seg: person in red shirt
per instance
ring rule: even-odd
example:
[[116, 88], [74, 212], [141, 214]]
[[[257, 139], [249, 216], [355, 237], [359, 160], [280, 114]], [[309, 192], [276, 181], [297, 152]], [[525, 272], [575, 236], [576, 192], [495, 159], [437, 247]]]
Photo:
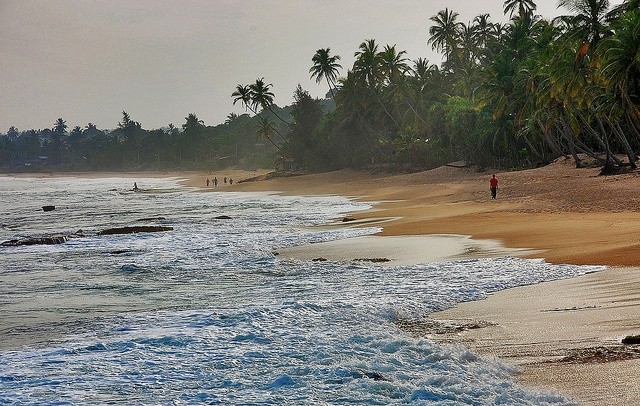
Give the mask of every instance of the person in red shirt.
[[495, 173], [492, 178], [490, 180], [490, 185], [491, 197], [492, 199], [496, 199], [497, 192], [498, 186], [498, 178], [497, 180]]

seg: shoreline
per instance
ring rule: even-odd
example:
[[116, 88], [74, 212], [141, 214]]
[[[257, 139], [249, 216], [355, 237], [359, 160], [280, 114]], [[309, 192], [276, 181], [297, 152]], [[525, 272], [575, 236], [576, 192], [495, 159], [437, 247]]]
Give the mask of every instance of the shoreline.
[[488, 172], [480, 174], [443, 167], [420, 174], [368, 176], [356, 172], [344, 171], [327, 175], [309, 175], [296, 179], [277, 179], [254, 183], [245, 190], [275, 190], [287, 194], [338, 194], [373, 203], [372, 210], [352, 215], [359, 221], [365, 222], [380, 217], [391, 219], [379, 225], [383, 228], [375, 237], [446, 234], [469, 235], [475, 240], [498, 240], [505, 247], [533, 251], [522, 256], [530, 258], [541, 258], [554, 264], [605, 265], [609, 268], [594, 274], [500, 291], [483, 300], [459, 304], [451, 309], [430, 315], [430, 319], [460, 325], [484, 326], [437, 335], [428, 330], [421, 335], [445, 344], [462, 345], [484, 356], [497, 357], [518, 369], [516, 380], [527, 387], [553, 390], [582, 404], [597, 405], [633, 405], [640, 401], [640, 392], [633, 378], [640, 368], [640, 350], [620, 343], [622, 337], [640, 334], [640, 253], [635, 238], [640, 221], [640, 214], [635, 211], [640, 205], [640, 180], [635, 173], [606, 178], [596, 176], [597, 169], [576, 169], [561, 160], [550, 166], [533, 170], [498, 174], [498, 178], [509, 186], [499, 189], [497, 202], [488, 200]]
[[[374, 223], [383, 230], [372, 238], [379, 238], [378, 244], [384, 245], [384, 238], [451, 234], [501, 242], [504, 247], [534, 251], [524, 253], [524, 257], [541, 258], [554, 264], [601, 265], [612, 267], [604, 271], [579, 277], [500, 291], [481, 301], [460, 304], [452, 309], [430, 315], [430, 319], [451, 321], [463, 325], [470, 323], [484, 327], [439, 334], [425, 329], [423, 336], [438, 342], [463, 345], [484, 356], [495, 356], [519, 369], [516, 380], [525, 386], [552, 389], [583, 404], [606, 405], [638, 403], [640, 396], [632, 378], [640, 368], [640, 352], [630, 351], [618, 343], [623, 335], [640, 335], [640, 244], [635, 242], [640, 221], [640, 176], [634, 173], [598, 178], [596, 168], [576, 169], [568, 162], [560, 160], [546, 167], [526, 171], [497, 173], [500, 182], [497, 201], [489, 200], [488, 180], [491, 172], [476, 172], [468, 168], [443, 167], [430, 171], [411, 174], [375, 174], [346, 170], [335, 172], [266, 179], [266, 171], [234, 174], [235, 183], [224, 188], [207, 188], [204, 181], [212, 172], [175, 172], [126, 174], [110, 173], [120, 177], [176, 177], [181, 184], [207, 191], [271, 192], [292, 195], [338, 195], [372, 203], [372, 210], [352, 215], [365, 227]], [[48, 176], [75, 176], [90, 177], [94, 174], [52, 174]], [[350, 255], [371, 242], [353, 246]], [[236, 181], [257, 178], [251, 182]]]

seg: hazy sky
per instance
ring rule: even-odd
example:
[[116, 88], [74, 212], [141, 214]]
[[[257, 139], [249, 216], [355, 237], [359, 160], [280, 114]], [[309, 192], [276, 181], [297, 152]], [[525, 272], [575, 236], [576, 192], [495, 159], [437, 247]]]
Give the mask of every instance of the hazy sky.
[[[310, 60], [317, 49], [329, 47], [332, 53], [342, 56], [343, 74], [354, 62], [353, 56], [362, 40], [373, 38], [381, 45], [395, 44], [413, 60], [421, 56], [439, 62], [439, 57], [426, 44], [431, 17], [446, 7], [459, 12], [461, 21], [468, 22], [477, 14], [490, 13], [493, 21], [505, 21], [502, 11], [503, 0], [214, 0], [207, 1], [175, 0], [0, 0], [0, 132], [5, 132], [12, 124], [20, 130], [51, 128], [58, 117], [65, 119], [69, 129], [92, 122], [102, 129], [114, 129], [124, 109], [147, 130], [172, 124], [180, 127], [189, 113], [194, 113], [208, 125], [221, 123], [230, 112], [243, 113], [239, 104], [233, 107], [231, 95], [237, 84], [250, 84], [260, 77], [272, 85], [277, 105], [291, 104], [294, 88], [299, 83], [315, 97], [322, 97], [328, 90], [325, 83], [318, 85], [309, 76]], [[557, 0], [537, 0], [539, 14], [548, 17], [558, 15]]]

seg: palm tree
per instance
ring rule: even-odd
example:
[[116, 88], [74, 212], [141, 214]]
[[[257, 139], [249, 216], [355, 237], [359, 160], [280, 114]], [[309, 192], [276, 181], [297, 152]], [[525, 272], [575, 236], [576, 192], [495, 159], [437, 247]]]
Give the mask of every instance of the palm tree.
[[380, 69], [387, 83], [392, 83], [396, 80], [404, 75], [409, 69], [407, 62], [408, 60], [405, 56], [407, 51], [396, 51], [395, 45], [393, 46], [386, 45], [379, 55], [379, 59]]
[[238, 84], [235, 91], [232, 93], [232, 97], [234, 97], [233, 104], [234, 106], [239, 100], [245, 109], [245, 110], [249, 109], [255, 114], [257, 114], [252, 105], [252, 95], [250, 87], [246, 85]]
[[435, 24], [429, 28], [430, 37], [426, 44], [430, 44], [434, 50], [443, 52], [445, 57], [445, 63], [450, 61], [452, 54], [456, 47], [459, 39], [461, 23], [456, 21], [459, 15], [457, 12], [451, 11], [446, 8], [430, 18]]
[[504, 9], [504, 14], [507, 15], [508, 13], [511, 18], [518, 11], [518, 16], [522, 19], [526, 17], [530, 17], [536, 9], [537, 7], [533, 0], [506, 0], [503, 5]]
[[68, 127], [66, 124], [66, 121], [59, 117], [56, 121], [52, 131], [57, 134], [61, 135], [65, 134]]
[[560, 0], [559, 7], [563, 7], [576, 14], [574, 15], [561, 17], [568, 23], [569, 27], [568, 35], [572, 38], [580, 39], [584, 45], [581, 52], [583, 57], [589, 48], [594, 49], [608, 30], [606, 19], [608, 14], [610, 4], [610, 0]]
[[353, 70], [357, 83], [364, 83], [372, 96], [382, 108], [384, 112], [393, 122], [398, 127], [397, 121], [389, 111], [380, 98], [381, 85], [383, 84], [384, 74], [382, 71], [382, 64], [381, 55], [378, 51], [378, 46], [373, 38], [360, 43], [359, 50], [353, 55], [357, 58], [354, 63]]
[[186, 122], [181, 126], [184, 130], [184, 134], [189, 137], [197, 138], [204, 127], [204, 123], [203, 120], [198, 119], [195, 113], [189, 113], [187, 117], [185, 117]]
[[[640, 11], [627, 12], [615, 25], [614, 34], [602, 42], [601, 46], [603, 58], [602, 76], [606, 79], [606, 83], [617, 101], [619, 113], [615, 114], [625, 121], [629, 129], [639, 138], [640, 118], [640, 58], [637, 57], [640, 53]], [[612, 112], [616, 111], [611, 107]]]
[[354, 62], [353, 73], [357, 76], [363, 79], [366, 84], [371, 88], [377, 88], [381, 79], [380, 62], [380, 57], [378, 53], [378, 46], [374, 39], [368, 39], [361, 43], [359, 47], [359, 51], [355, 52], [356, 61]]
[[336, 55], [334, 56], [330, 56], [330, 48], [324, 48], [322, 49], [318, 49], [312, 58], [313, 65], [310, 69], [311, 77], [316, 79], [316, 83], [319, 83], [323, 78], [326, 80], [333, 98], [335, 101], [335, 96], [334, 89], [335, 89], [338, 71], [342, 66], [336, 61], [340, 60], [340, 56]]
[[264, 78], [258, 78], [254, 84], [249, 85], [250, 92], [251, 98], [251, 103], [255, 111], [259, 105], [263, 110], [268, 110], [275, 116], [279, 119], [286, 124], [290, 125], [290, 123], [285, 120], [273, 110], [272, 105], [273, 107], [274, 94], [270, 90], [273, 84], [267, 84], [264, 82]]

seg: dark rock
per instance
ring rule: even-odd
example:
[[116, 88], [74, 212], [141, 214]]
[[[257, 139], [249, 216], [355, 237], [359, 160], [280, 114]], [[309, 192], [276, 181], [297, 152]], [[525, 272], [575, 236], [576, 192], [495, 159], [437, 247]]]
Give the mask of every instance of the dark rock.
[[385, 377], [381, 374], [375, 371], [370, 371], [360, 370], [361, 373], [366, 377], [374, 380], [375, 381], [389, 381], [389, 379]]
[[109, 254], [113, 255], [117, 255], [126, 254], [133, 252], [134, 251], [130, 250], [124, 249], [126, 250], [114, 250], [109, 252]]
[[34, 245], [49, 245], [62, 244], [68, 240], [68, 236], [47, 236], [43, 237], [32, 237], [21, 239], [17, 239], [5, 241], [0, 244], [0, 246], [7, 247], [23, 246]]
[[349, 222], [356, 221], [357, 219], [353, 217], [344, 217], [342, 220], [342, 222]]
[[634, 336], [628, 336], [623, 339], [622, 338], [622, 343], [628, 345], [635, 345], [640, 344], [640, 335], [636, 335]]
[[46, 206], [42, 206], [42, 210], [45, 212], [47, 212], [55, 210], [55, 206], [53, 205], [44, 205]]
[[313, 262], [323, 262], [327, 261], [327, 259], [323, 257], [320, 257], [312, 259]]
[[104, 235], [127, 234], [137, 233], [144, 232], [160, 232], [169, 231], [173, 230], [173, 227], [163, 226], [128, 226], [126, 227], [114, 228], [103, 230], [97, 233], [99, 235]]
[[221, 215], [219, 216], [213, 218], [215, 219], [222, 220], [226, 220], [233, 219], [230, 216], [226, 215]]

